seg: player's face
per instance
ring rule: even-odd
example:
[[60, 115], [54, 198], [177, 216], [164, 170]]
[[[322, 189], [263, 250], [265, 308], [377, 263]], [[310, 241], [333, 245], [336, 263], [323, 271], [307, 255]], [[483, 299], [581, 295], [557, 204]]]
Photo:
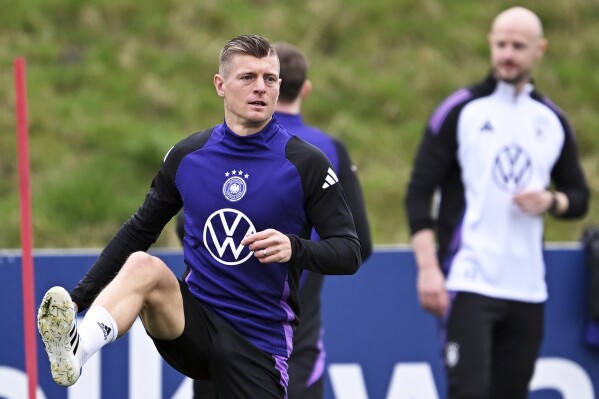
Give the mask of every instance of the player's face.
[[495, 76], [499, 80], [519, 86], [523, 85], [529, 81], [534, 67], [538, 60], [542, 57], [544, 50], [544, 40], [526, 29], [511, 25], [498, 27], [491, 32], [488, 37], [491, 50], [491, 61]]
[[279, 78], [279, 63], [277, 55], [261, 58], [257, 58], [247, 55], [237, 55], [232, 60], [227, 69], [226, 77], [217, 73], [214, 82], [218, 94], [224, 98], [225, 112], [225, 119], [229, 127], [239, 134], [247, 134], [254, 133], [262, 129], [271, 119], [278, 98], [281, 80]]

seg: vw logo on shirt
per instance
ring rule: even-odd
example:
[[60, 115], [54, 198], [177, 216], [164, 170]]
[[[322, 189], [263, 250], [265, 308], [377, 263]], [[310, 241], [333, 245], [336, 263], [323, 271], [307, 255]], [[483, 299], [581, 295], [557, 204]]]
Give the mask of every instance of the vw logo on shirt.
[[230, 266], [238, 265], [244, 262], [252, 256], [252, 252], [246, 247], [240, 244], [243, 238], [248, 234], [255, 233], [256, 229], [250, 219], [245, 214], [235, 209], [225, 208], [212, 213], [205, 223], [203, 234], [203, 238], [205, 245], [212, 257], [222, 264]]
[[516, 144], [512, 144], [503, 148], [496, 157], [493, 168], [493, 177], [496, 183], [503, 189], [510, 192], [518, 192], [521, 188], [526, 186], [532, 175], [532, 159], [525, 149]]

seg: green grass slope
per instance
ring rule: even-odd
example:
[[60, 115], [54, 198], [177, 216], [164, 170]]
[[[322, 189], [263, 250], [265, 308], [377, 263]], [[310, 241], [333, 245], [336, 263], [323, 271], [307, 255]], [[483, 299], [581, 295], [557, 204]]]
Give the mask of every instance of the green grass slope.
[[[27, 60], [34, 243], [35, 248], [64, 247], [101, 247], [139, 206], [162, 159], [172, 144], [189, 134], [222, 121], [222, 102], [213, 89], [212, 76], [216, 71], [219, 50], [228, 39], [243, 33], [262, 34], [272, 41], [287, 40], [304, 49], [312, 60], [311, 79], [316, 89], [304, 109], [307, 120], [344, 140], [358, 165], [376, 244], [407, 243], [409, 239], [403, 205], [406, 182], [426, 118], [440, 100], [458, 87], [482, 78], [488, 69], [487, 31], [493, 16], [505, 7], [520, 4], [533, 8], [543, 20], [550, 45], [535, 77], [540, 89], [568, 113], [576, 130], [582, 159], [595, 197], [599, 189], [597, 155], [599, 124], [598, 104], [599, 62], [599, 3], [594, 0], [535, 1], [347, 0], [253, 0], [163, 0], [154, 2], [98, 0], [32, 0], [7, 3], [0, 13], [0, 127], [0, 248], [15, 248], [20, 246], [13, 59], [23, 55]], [[573, 223], [548, 220], [547, 239], [553, 241], [577, 241], [584, 226], [598, 220], [599, 207], [595, 202], [587, 219]], [[178, 246], [171, 224], [159, 240], [159, 246]]]

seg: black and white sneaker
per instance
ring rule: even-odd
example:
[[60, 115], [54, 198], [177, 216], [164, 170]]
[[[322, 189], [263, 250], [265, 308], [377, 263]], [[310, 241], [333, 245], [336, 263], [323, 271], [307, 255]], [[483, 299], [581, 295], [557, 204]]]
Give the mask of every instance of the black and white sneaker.
[[56, 383], [62, 386], [69, 386], [74, 384], [79, 378], [81, 371], [81, 357], [80, 338], [77, 331], [76, 318], [72, 301], [69, 294], [64, 288], [56, 286], [47, 291], [39, 308], [37, 318], [38, 329], [50, 360], [52, 376]]

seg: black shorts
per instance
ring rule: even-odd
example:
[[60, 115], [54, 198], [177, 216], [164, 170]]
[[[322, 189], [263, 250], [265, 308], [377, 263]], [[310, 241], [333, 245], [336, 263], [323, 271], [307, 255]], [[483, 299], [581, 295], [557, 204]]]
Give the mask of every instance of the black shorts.
[[174, 368], [186, 376], [196, 379], [212, 381], [219, 399], [234, 399], [245, 398], [249, 399], [286, 398], [286, 390], [287, 378], [283, 378], [277, 359], [257, 348], [237, 332], [226, 322], [192, 295], [185, 282], [179, 280], [185, 315], [185, 327], [182, 335], [173, 341], [162, 340], [151, 337], [160, 355]]

